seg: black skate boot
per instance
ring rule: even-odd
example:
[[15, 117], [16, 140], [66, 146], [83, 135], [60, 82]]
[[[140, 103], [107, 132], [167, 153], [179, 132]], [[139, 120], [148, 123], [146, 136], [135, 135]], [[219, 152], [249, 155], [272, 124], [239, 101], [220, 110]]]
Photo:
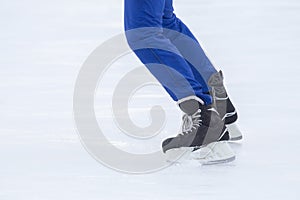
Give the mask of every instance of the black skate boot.
[[224, 79], [222, 71], [219, 71], [211, 76], [208, 82], [208, 84], [212, 89], [211, 94], [213, 98], [213, 104], [219, 113], [221, 117], [228, 129], [230, 137], [230, 140], [240, 140], [242, 139], [242, 135], [240, 131], [236, 125], [234, 124], [237, 120], [238, 119], [238, 115], [236, 110], [227, 94], [223, 81]]
[[181, 133], [175, 137], [169, 138], [163, 141], [162, 146], [163, 152], [165, 153], [169, 150], [173, 149], [186, 148], [184, 147], [192, 148], [192, 151], [197, 150], [201, 147], [210, 143], [219, 141], [224, 140], [229, 140], [229, 136], [226, 128], [218, 113], [215, 108], [210, 105], [203, 105], [197, 101], [193, 99], [187, 100], [179, 104], [180, 109], [185, 113], [186, 113], [183, 117], [183, 127]]

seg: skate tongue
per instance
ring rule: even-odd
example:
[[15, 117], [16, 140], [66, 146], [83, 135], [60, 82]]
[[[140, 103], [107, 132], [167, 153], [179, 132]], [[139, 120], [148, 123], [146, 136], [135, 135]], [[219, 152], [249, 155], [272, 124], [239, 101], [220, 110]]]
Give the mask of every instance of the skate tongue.
[[189, 115], [191, 115], [198, 111], [203, 105], [204, 104], [202, 100], [200, 98], [201, 102], [196, 100], [197, 99], [189, 99], [180, 103], [179, 104], [180, 109], [185, 113]]

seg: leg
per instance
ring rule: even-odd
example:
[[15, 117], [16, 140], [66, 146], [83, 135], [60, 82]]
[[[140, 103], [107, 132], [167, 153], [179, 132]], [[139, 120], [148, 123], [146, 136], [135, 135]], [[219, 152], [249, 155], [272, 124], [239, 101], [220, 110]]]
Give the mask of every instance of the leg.
[[[207, 104], [211, 104], [212, 102], [211, 96], [203, 92], [201, 83], [196, 80], [193, 73], [189, 65], [171, 41], [164, 36], [162, 27], [163, 23], [163, 18], [166, 0], [155, 0], [154, 4], [152, 0], [125, 0], [125, 27], [127, 39], [130, 46], [138, 57], [165, 88], [172, 98], [176, 101], [191, 96], [196, 96], [203, 100]], [[162, 47], [164, 50], [157, 48], [150, 48], [152, 44], [157, 44]], [[136, 29], [148, 27], [148, 29], [138, 29], [142, 31], [135, 31]], [[187, 82], [188, 84], [183, 83], [182, 78]], [[167, 66], [169, 67], [162, 67], [162, 65]], [[156, 27], [154, 29], [150, 27]]]
[[203, 87], [204, 92], [208, 92], [210, 89], [207, 83], [210, 77], [217, 72], [216, 70], [204, 52], [197, 40], [189, 29], [181, 20], [177, 18], [173, 11], [174, 11], [172, 3], [173, 0], [165, 0], [165, 6], [163, 20], [163, 28], [170, 29], [182, 33], [190, 38], [195, 41], [195, 45], [188, 43], [179, 35], [169, 34], [165, 32], [165, 36], [170, 39], [170, 40], [177, 48], [184, 57], [192, 61], [192, 63], [189, 63], [196, 79], [200, 82]]
[[175, 16], [172, 2], [174, 0], [165, 0], [165, 7], [163, 19], [163, 27], [167, 29], [173, 30], [181, 33], [194, 42], [187, 42], [186, 39], [179, 34], [173, 34], [167, 31], [164, 32], [164, 34], [176, 47], [184, 57], [191, 61], [189, 64], [193, 72], [196, 79], [200, 82], [203, 87], [203, 92], [210, 92], [213, 97], [215, 106], [221, 117], [225, 123], [230, 131], [230, 136], [232, 140], [238, 140], [242, 138], [241, 134], [233, 124], [238, 118], [236, 110], [228, 96], [224, 86], [222, 72], [217, 72], [216, 70], [204, 52], [197, 40], [185, 24], [179, 19]]

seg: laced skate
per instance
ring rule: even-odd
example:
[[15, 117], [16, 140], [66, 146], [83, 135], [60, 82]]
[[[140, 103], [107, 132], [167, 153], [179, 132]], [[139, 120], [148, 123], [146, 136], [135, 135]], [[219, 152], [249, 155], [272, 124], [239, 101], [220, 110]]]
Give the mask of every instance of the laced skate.
[[202, 164], [214, 164], [232, 161], [235, 159], [235, 155], [228, 144], [220, 141], [224, 141], [229, 139], [228, 133], [224, 123], [219, 116], [217, 111], [211, 106], [207, 105], [203, 105], [198, 102], [194, 100], [190, 100], [178, 105], [186, 114], [182, 117], [182, 128], [181, 133], [174, 137], [165, 140], [162, 145], [163, 151], [166, 155], [167, 160], [171, 162], [177, 162], [177, 158], [192, 159], [198, 160]]
[[174, 137], [164, 140], [162, 146], [164, 152], [165, 152], [171, 149], [175, 149], [184, 147], [193, 148], [198, 148], [209, 143], [218, 141], [223, 140], [228, 140], [229, 138], [226, 127], [215, 109], [208, 105], [203, 105], [195, 100], [188, 100], [178, 105], [182, 111], [186, 113], [183, 118], [183, 123], [181, 133]]

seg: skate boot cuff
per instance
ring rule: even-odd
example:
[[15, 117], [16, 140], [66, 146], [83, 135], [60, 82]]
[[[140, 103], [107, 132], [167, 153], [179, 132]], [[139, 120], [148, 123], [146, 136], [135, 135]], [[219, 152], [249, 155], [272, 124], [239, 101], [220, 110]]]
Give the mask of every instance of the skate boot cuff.
[[227, 95], [223, 82], [223, 75], [222, 71], [220, 71], [212, 75], [208, 81], [208, 85], [213, 88], [215, 93], [217, 93], [215, 94], [222, 97], [226, 97]]

